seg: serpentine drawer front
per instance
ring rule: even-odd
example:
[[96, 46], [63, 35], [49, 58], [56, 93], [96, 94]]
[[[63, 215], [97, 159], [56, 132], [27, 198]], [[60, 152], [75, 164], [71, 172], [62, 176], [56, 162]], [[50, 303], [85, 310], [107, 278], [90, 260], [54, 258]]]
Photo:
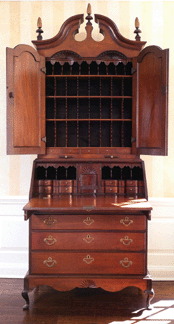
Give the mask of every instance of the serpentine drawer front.
[[57, 232], [43, 231], [41, 232], [32, 232], [31, 237], [31, 249], [34, 250], [93, 250], [97, 249], [102, 250], [138, 251], [144, 251], [146, 248], [146, 233], [112, 232], [93, 232], [88, 231], [84, 232], [65, 232], [67, 233]]
[[33, 230], [36, 229], [51, 230], [49, 229], [60, 230], [109, 230], [138, 231], [142, 231], [146, 230], [146, 217], [142, 215], [84, 215], [32, 215], [31, 220], [31, 227]]
[[144, 253], [115, 253], [85, 252], [81, 253], [57, 252], [49, 251], [51, 252], [31, 252], [31, 274], [104, 274], [135, 274], [139, 275], [145, 274], [145, 263], [146, 257]]

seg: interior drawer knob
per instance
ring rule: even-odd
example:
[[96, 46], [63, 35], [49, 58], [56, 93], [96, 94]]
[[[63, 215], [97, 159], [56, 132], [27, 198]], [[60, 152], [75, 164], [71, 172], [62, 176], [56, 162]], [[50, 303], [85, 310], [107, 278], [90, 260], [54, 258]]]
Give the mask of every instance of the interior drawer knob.
[[90, 226], [93, 222], [94, 224], [94, 220], [89, 217], [87, 217], [87, 218], [83, 220], [83, 224], [84, 223], [88, 226]]
[[56, 239], [51, 236], [53, 235], [49, 235], [48, 238], [44, 238], [44, 242], [48, 245], [51, 246], [49, 245], [53, 245], [58, 241]]
[[123, 259], [125, 260], [120, 260], [119, 264], [120, 263], [124, 268], [126, 268], [130, 267], [133, 263], [132, 261], [128, 260], [127, 256], [126, 258]]
[[125, 245], [129, 245], [134, 241], [127, 236], [125, 236], [125, 237], [120, 239], [120, 242], [124, 244]]
[[87, 236], [82, 239], [87, 243], [90, 243], [95, 239], [92, 237], [88, 234]]
[[94, 261], [94, 257], [93, 259], [90, 255], [87, 255], [84, 259], [83, 257], [83, 261], [87, 263], [88, 264], [92, 263]]
[[128, 218], [130, 217], [126, 216], [125, 218], [120, 220], [120, 223], [124, 225], [124, 226], [128, 226], [132, 224], [133, 222], [134, 221]]
[[44, 264], [48, 267], [54, 267], [56, 263], [57, 265], [57, 262], [56, 261], [51, 258], [53, 257], [48, 257], [48, 259], [43, 261], [43, 265]]

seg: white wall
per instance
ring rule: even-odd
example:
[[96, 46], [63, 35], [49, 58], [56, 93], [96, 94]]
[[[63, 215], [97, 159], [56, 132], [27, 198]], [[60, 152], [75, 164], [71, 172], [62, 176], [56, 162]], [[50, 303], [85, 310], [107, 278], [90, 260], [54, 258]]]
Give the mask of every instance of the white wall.
[[[28, 221], [24, 221], [22, 208], [27, 203], [28, 198], [24, 196], [19, 197], [1, 197], [0, 200], [0, 277], [5, 278], [23, 278], [28, 270]], [[174, 237], [173, 233], [174, 225], [174, 198], [150, 198], [150, 202], [153, 208], [152, 215], [152, 221], [149, 222], [149, 245], [148, 254], [149, 264], [148, 268], [154, 280], [173, 280], [174, 276]]]

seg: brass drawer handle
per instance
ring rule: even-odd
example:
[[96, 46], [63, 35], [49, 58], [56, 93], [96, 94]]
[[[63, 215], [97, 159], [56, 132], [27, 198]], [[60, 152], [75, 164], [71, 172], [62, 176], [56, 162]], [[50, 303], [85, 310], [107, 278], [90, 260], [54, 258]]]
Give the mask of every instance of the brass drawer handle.
[[128, 216], [126, 216], [125, 219], [122, 219], [121, 218], [120, 223], [126, 226], [128, 226], [132, 224], [133, 222], [133, 220], [130, 220]]
[[48, 226], [54, 226], [57, 221], [57, 220], [52, 218], [52, 216], [49, 216], [48, 218], [43, 221], [43, 223], [47, 225]]
[[92, 237], [88, 234], [87, 236], [82, 239], [87, 243], [90, 243], [95, 239]]
[[120, 239], [120, 242], [124, 244], [125, 245], [129, 245], [134, 241], [127, 236], [125, 236], [125, 237]]
[[50, 246], [55, 244], [57, 241], [57, 240], [50, 235], [49, 234], [48, 238], [44, 238], [44, 240], [43, 240], [46, 244]]
[[119, 264], [120, 263], [124, 268], [126, 268], [130, 267], [133, 263], [132, 261], [129, 261], [127, 257], [125, 258], [123, 259], [125, 260], [120, 260]]
[[94, 220], [89, 217], [87, 217], [87, 218], [83, 220], [83, 224], [84, 223], [88, 226], [90, 226], [93, 222], [94, 224]]
[[44, 264], [48, 267], [54, 267], [56, 263], [57, 265], [57, 262], [56, 261], [51, 258], [53, 257], [48, 257], [48, 259], [43, 261], [43, 265]]
[[90, 255], [88, 255], [82, 260], [88, 264], [92, 263], [94, 261], [94, 257], [93, 259]]

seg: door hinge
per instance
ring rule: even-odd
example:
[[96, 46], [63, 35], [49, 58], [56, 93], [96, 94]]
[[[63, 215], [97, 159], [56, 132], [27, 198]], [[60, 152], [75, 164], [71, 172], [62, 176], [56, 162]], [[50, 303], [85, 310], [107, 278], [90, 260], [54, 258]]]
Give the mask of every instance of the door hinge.
[[42, 72], [46, 74], [46, 67], [45, 67], [41, 69]]
[[41, 140], [42, 141], [46, 143], [46, 136], [44, 137], [42, 137]]
[[166, 94], [167, 92], [167, 86], [163, 86], [162, 89], [162, 94]]
[[136, 69], [132, 67], [131, 70], [131, 74], [134, 74], [137, 70]]
[[131, 137], [131, 143], [135, 142], [136, 140], [136, 138], [135, 137]]

